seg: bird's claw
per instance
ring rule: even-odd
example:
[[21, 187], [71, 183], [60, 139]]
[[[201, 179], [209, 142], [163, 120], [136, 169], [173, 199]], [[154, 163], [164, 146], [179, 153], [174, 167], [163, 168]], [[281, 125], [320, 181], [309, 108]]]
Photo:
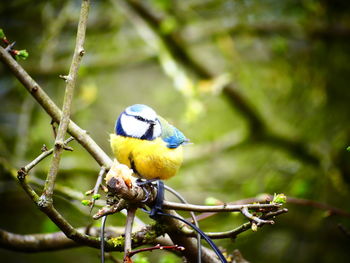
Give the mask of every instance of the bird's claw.
[[145, 203], [147, 203], [149, 200], [151, 194], [151, 190], [150, 192], [147, 188], [148, 185], [150, 188], [155, 186], [153, 186], [153, 182], [157, 180], [158, 179], [152, 179], [143, 181], [143, 180], [139, 178], [136, 180], [136, 184], [140, 187], [142, 188], [146, 195], [145, 199], [144, 199], [140, 202]]

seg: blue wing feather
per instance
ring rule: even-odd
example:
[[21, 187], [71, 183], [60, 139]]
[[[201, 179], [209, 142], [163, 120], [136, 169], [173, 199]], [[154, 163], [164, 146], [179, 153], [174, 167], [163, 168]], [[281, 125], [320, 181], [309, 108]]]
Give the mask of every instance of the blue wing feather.
[[162, 130], [161, 139], [162, 137], [163, 141], [167, 143], [167, 147], [173, 149], [178, 147], [182, 144], [189, 141], [180, 130], [179, 130], [175, 127], [169, 124], [166, 120], [159, 116], [158, 117], [158, 118], [161, 124]]
[[173, 129], [174, 134], [170, 136], [164, 137], [162, 137], [163, 141], [164, 141], [167, 143], [167, 147], [170, 148], [176, 148], [178, 147], [185, 142], [188, 142], [188, 140], [181, 131], [174, 127], [172, 127]]

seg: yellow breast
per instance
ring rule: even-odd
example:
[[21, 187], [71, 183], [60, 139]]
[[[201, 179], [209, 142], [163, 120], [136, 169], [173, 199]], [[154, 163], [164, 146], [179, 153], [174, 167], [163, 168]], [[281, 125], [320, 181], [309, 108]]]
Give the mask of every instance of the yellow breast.
[[175, 175], [182, 163], [183, 159], [183, 154], [182, 145], [175, 149], [171, 149], [167, 147], [165, 142], [160, 138], [151, 141], [128, 137], [121, 136], [114, 134], [110, 134], [110, 141], [113, 152], [117, 160], [121, 163], [126, 165], [130, 168], [133, 168], [138, 175], [146, 179], [167, 179]]

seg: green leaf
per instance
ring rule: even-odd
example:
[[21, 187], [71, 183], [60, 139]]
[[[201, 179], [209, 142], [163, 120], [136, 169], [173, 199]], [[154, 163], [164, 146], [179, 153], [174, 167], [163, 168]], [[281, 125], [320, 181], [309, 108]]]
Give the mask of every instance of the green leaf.
[[348, 146], [347, 149], [347, 151], [350, 151], [350, 146]]
[[6, 40], [6, 37], [4, 33], [3, 29], [0, 28], [0, 38], [3, 39], [5, 38]]
[[101, 195], [99, 194], [95, 194], [91, 197], [95, 200], [96, 200], [100, 199]]
[[89, 200], [83, 200], [82, 199], [81, 204], [85, 206], [89, 206], [91, 203], [91, 201]]
[[287, 199], [287, 198], [283, 193], [281, 194], [276, 194], [275, 192], [274, 197], [272, 203], [285, 204]]
[[16, 55], [16, 59], [20, 59], [25, 60], [28, 58], [29, 54], [26, 50], [19, 50]]

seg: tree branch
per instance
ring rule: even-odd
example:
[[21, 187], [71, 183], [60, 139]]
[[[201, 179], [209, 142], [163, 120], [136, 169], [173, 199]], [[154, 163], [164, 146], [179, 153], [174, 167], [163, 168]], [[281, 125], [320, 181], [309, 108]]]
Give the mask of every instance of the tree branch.
[[201, 205], [185, 204], [172, 202], [168, 201], [164, 201], [163, 206], [164, 209], [169, 209], [185, 211], [204, 212], [236, 212], [240, 211], [244, 208], [248, 209], [257, 210], [276, 209], [280, 207], [281, 205], [276, 203], [268, 204], [255, 204], [233, 205], [227, 204], [212, 206], [205, 206]]
[[131, 207], [127, 209], [127, 217], [125, 229], [125, 237], [124, 254], [124, 258], [128, 255], [132, 248], [132, 238], [131, 240], [132, 227], [136, 211], [137, 208], [133, 207]]
[[176, 251], [177, 250], [181, 251], [185, 250], [185, 248], [181, 246], [176, 245], [166, 246], [162, 246], [159, 244], [155, 245], [157, 246], [151, 247], [143, 248], [136, 250], [130, 251], [127, 255], [127, 257], [131, 258], [134, 255], [138, 253], [149, 251], [158, 250], [172, 250]]
[[[253, 222], [247, 222], [236, 228], [235, 229], [223, 232], [206, 232], [206, 235], [213, 239], [233, 238], [236, 238], [239, 234], [251, 229], [252, 223]], [[266, 219], [274, 218], [274, 217], [284, 213], [288, 213], [288, 209], [284, 208], [282, 209], [264, 214], [261, 218]], [[261, 227], [265, 224], [258, 224], [257, 227]], [[194, 236], [194, 233], [192, 233], [191, 236]]]
[[[5, 49], [0, 46], [0, 59], [11, 71], [27, 90], [32, 95], [48, 114], [56, 123], [59, 123], [61, 118], [62, 112], [35, 80], [29, 75]], [[108, 156], [85, 131], [72, 121], [70, 121], [68, 125], [68, 131], [90, 154], [97, 162], [101, 166], [103, 165], [108, 168], [112, 165], [112, 160]]]
[[[332, 206], [328, 204], [312, 200], [305, 199], [287, 196], [287, 204], [293, 204], [311, 207], [318, 209], [324, 210], [328, 211], [329, 215], [336, 215], [345, 217], [350, 218], [350, 214], [349, 212], [339, 208]], [[273, 196], [268, 194], [264, 194], [257, 197], [255, 197], [236, 201], [228, 203], [231, 205], [236, 205], [253, 203], [258, 202], [269, 202], [273, 200]], [[202, 220], [208, 217], [215, 215], [217, 212], [207, 212], [197, 216], [197, 220]]]
[[[19, 169], [18, 174], [24, 174], [21, 176], [26, 176], [30, 170], [36, 166], [38, 164], [44, 159], [50, 155], [54, 152], [54, 148], [51, 148], [53, 149], [43, 151], [40, 155], [31, 162], [25, 166]], [[65, 146], [75, 138], [69, 137], [64, 143]]]
[[241, 210], [241, 213], [249, 219], [258, 225], [269, 224], [274, 224], [274, 221], [270, 220], [264, 220], [257, 217], [253, 215], [249, 212], [247, 207], [243, 207]]
[[82, 0], [81, 8], [78, 26], [75, 48], [72, 61], [69, 72], [69, 75], [65, 78], [67, 83], [65, 91], [64, 101], [63, 102], [62, 113], [55, 142], [52, 161], [46, 180], [43, 193], [42, 192], [41, 201], [42, 205], [48, 205], [53, 202], [52, 197], [55, 183], [59, 167], [62, 152], [63, 152], [64, 143], [64, 139], [68, 126], [70, 119], [71, 107], [73, 99], [74, 90], [79, 69], [81, 60], [85, 52], [83, 46], [85, 39], [85, 35], [89, 10], [90, 0]]
[[63, 232], [52, 233], [48, 234], [37, 234], [21, 235], [8, 232], [4, 230], [0, 229], [0, 246], [7, 249], [16, 251], [25, 252], [39, 252], [57, 250], [70, 248], [79, 246], [79, 244], [72, 240], [67, 238]]

